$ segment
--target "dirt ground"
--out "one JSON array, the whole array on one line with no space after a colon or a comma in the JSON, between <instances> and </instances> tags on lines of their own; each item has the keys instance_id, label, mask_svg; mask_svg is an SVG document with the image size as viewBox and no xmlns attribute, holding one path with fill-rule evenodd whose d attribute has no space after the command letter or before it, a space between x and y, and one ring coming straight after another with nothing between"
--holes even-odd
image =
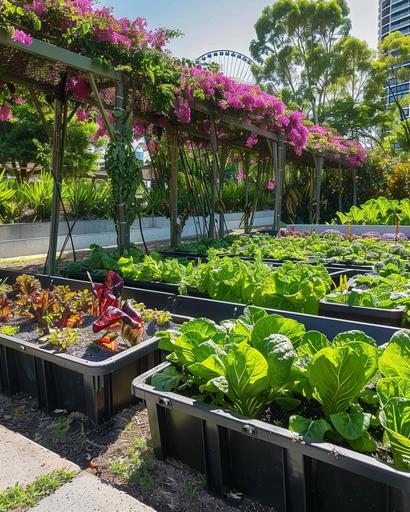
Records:
<instances>
[{"instance_id":1,"label":"dirt ground","mask_svg":"<svg viewBox=\"0 0 410 512\"><path fill-rule=\"evenodd\" d=\"M170 459L165 462L155 459L150 443L150 434L146 409L141 405L134 405L117 415L114 420L92 431L85 427L85 418L79 413L68 414L64 411L55 411L50 415L39 410L34 401L22 396L11 397L0 394L0 424L31 439L99 476L102 480L126 492L159 512L270 512L274 512L272 508L264 507L235 493L227 496L226 500L219 499L207 492L204 475L195 472L177 461Z\"/></svg>"}]
</instances>

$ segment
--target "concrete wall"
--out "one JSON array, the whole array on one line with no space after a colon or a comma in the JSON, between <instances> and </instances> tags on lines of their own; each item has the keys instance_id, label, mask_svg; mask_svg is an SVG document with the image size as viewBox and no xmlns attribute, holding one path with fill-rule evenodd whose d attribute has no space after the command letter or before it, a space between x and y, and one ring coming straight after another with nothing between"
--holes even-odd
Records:
<instances>
[{"instance_id":1,"label":"concrete wall","mask_svg":"<svg viewBox=\"0 0 410 512\"><path fill-rule=\"evenodd\" d=\"M0 258L10 258L14 257L47 254L49 243L50 222L30 223L0 225ZM72 232L75 250L87 249L93 243L107 247L116 245L116 234L113 220L93 220L91 221L78 221ZM144 237L147 242L166 241L170 239L170 228L169 219L162 217L143 217L142 222ZM273 211L262 211L256 213L254 225L256 227L271 225L273 221ZM242 213L230 213L225 216L226 225L229 230L240 227ZM196 236L195 223L198 223L197 219L189 218L184 228L183 237ZM60 250L65 240L68 230L66 222L60 222L58 244L58 250ZM137 222L131 228L131 241L135 243L142 242L139 226ZM69 240L65 249L71 251L71 244Z\"/></svg>"},{"instance_id":2,"label":"concrete wall","mask_svg":"<svg viewBox=\"0 0 410 512\"><path fill-rule=\"evenodd\" d=\"M359 235L367 232L374 231L378 232L382 234L389 233L396 233L396 226L376 225L351 225L351 234ZM319 233L329 229L334 229L339 231L347 235L348 229L348 225L329 225L295 224L294 226L295 230L300 232L307 231L315 231ZM410 226L400 226L400 232L405 234L410 237ZM292 225L287 225L288 230L292 228Z\"/></svg>"}]
</instances>

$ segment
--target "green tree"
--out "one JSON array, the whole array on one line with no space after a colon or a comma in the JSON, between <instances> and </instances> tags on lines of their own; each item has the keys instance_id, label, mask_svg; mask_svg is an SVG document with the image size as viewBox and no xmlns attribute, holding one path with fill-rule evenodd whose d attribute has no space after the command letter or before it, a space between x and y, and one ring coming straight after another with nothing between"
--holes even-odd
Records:
<instances>
[{"instance_id":1,"label":"green tree","mask_svg":"<svg viewBox=\"0 0 410 512\"><path fill-rule=\"evenodd\" d=\"M314 121L318 122L333 86L345 72L336 53L340 48L340 40L348 35L351 27L346 0L278 0L271 6L267 6L263 11L255 26L257 38L251 42L250 51L257 63L253 70L258 81L265 83L272 92L282 95L285 101L298 104Z\"/></svg>"},{"instance_id":2,"label":"green tree","mask_svg":"<svg viewBox=\"0 0 410 512\"><path fill-rule=\"evenodd\" d=\"M397 88L401 83L410 80L410 37L399 32L395 32L387 36L382 42L379 47L379 55L377 61L373 64L372 78L369 82L368 89L371 94L378 94L380 98L386 100L386 85L388 95L392 98L397 114L396 121L392 126L392 131L397 134L397 144L406 151L410 151L410 119L405 110L410 104L410 95L404 96Z\"/></svg>"},{"instance_id":3,"label":"green tree","mask_svg":"<svg viewBox=\"0 0 410 512\"><path fill-rule=\"evenodd\" d=\"M29 103L21 105L17 105L13 108L14 114L14 121L10 122L0 122L0 165L11 164L13 172L19 181L26 181L40 164L37 154L38 150L36 140L43 144L47 144L48 136L39 121L37 114ZM35 165L28 169L28 163Z\"/></svg>"}]
</instances>

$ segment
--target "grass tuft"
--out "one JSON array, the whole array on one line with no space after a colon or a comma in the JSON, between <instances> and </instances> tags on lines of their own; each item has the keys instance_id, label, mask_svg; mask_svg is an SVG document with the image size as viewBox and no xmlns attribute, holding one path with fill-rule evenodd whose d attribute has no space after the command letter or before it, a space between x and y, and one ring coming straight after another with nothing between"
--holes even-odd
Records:
<instances>
[{"instance_id":1,"label":"grass tuft","mask_svg":"<svg viewBox=\"0 0 410 512\"><path fill-rule=\"evenodd\" d=\"M74 478L75 473L61 469L39 477L32 483L25 486L18 484L0 493L0 512L23 512L35 506L44 498L52 494L59 488Z\"/></svg>"}]
</instances>

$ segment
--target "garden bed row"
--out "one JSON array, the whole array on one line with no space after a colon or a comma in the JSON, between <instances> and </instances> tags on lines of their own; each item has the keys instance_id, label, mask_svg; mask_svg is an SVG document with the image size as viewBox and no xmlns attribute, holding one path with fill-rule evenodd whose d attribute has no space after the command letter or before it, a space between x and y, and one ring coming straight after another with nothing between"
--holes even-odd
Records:
<instances>
[{"instance_id":1,"label":"garden bed row","mask_svg":"<svg viewBox=\"0 0 410 512\"><path fill-rule=\"evenodd\" d=\"M130 387L132 381L135 377L159 364L161 360L161 354L158 348L158 339L154 337L137 346L98 362L88 360L60 352L46 350L33 343L11 336L0 334L0 391L7 393L26 393L34 397L40 406L48 410L63 409L70 411L79 411L85 414L92 425L101 424L131 402ZM205 317L218 322L232 318L236 318L244 312L245 305L218 301L199 297L179 296L175 294L138 288L125 287L123 293L125 299L133 299L143 303L148 307L169 311L173 316L175 322L183 321L187 317ZM277 313L301 322L310 330L318 330L332 338L340 332L359 329L378 340L381 345L389 340L396 328L345 321L295 313L272 310L266 310L270 313ZM74 290L90 289L91 284L85 281L37 276L45 288L55 285L67 285ZM2 270L0 274L0 279L12 284L20 273Z\"/></svg>"},{"instance_id":2,"label":"garden bed row","mask_svg":"<svg viewBox=\"0 0 410 512\"><path fill-rule=\"evenodd\" d=\"M403 320L406 310L405 306L400 306L394 309L387 309L345 305L331 302L325 299L321 299L319 309L319 315L326 317L337 318L359 322L374 323L388 326L399 327L403 324ZM125 278L124 281L128 287L174 294L178 295L179 284L168 283L157 281L136 281ZM367 274L368 270L364 269L356 270L347 268L343 270L328 270L331 277L337 286L340 279L345 277L349 279L354 276ZM206 294L198 292L198 290L192 287L187 287L187 293L189 297L209 298ZM69 278L83 281L87 279L86 275L82 273L70 273L67 274ZM97 282L101 281L102 277L98 275L93 275L92 278Z\"/></svg>"}]
</instances>

